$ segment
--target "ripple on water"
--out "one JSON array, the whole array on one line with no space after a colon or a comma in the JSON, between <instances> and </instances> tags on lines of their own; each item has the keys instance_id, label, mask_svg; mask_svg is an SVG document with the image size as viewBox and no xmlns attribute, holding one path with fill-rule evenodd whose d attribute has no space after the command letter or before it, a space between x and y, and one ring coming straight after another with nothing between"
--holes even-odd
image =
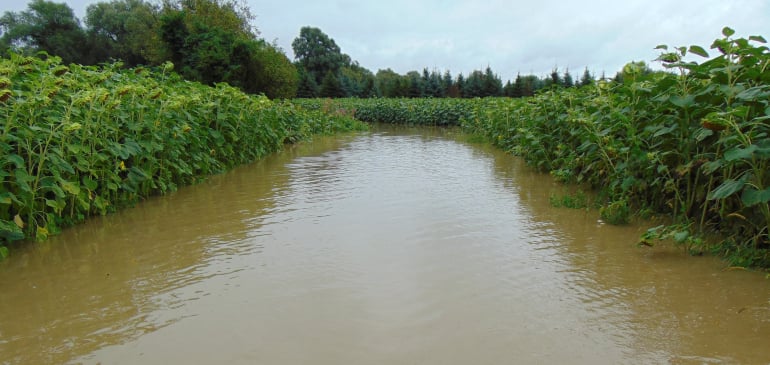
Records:
<instances>
[{"instance_id":1,"label":"ripple on water","mask_svg":"<svg viewBox=\"0 0 770 365\"><path fill-rule=\"evenodd\" d=\"M633 245L642 228L598 225L595 212L552 208L549 195L565 192L546 175L533 173L509 155L456 141L443 130L402 130L362 134L335 144L323 139L296 147L166 197L151 200L133 209L87 223L56 238L57 243L26 255L27 267L0 266L4 278L22 278L0 282L0 357L16 363L356 363L494 364L505 363L687 363L697 362L758 363L769 354L762 345L770 335L768 286L742 278L669 250L641 251ZM750 333L733 342L719 333ZM18 307L31 308L29 312L9 316Z\"/></svg>"}]
</instances>

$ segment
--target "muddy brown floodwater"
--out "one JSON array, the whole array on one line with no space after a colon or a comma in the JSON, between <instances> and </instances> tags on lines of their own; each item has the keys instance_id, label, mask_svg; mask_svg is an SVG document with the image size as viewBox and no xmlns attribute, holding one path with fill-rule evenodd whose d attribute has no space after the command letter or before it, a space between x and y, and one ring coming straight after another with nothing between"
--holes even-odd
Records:
<instances>
[{"instance_id":1,"label":"muddy brown floodwater","mask_svg":"<svg viewBox=\"0 0 770 365\"><path fill-rule=\"evenodd\" d=\"M674 247L636 248L637 238L652 222L620 227L603 224L595 211L551 207L548 198L571 190L525 167L520 160L491 148L468 143L454 130L379 127L368 133L317 139L167 196L150 199L131 209L88 221L42 243L26 245L0 264L0 362L4 364L581 364L770 364L770 282L762 273L729 270L716 258L690 257Z\"/></svg>"}]
</instances>

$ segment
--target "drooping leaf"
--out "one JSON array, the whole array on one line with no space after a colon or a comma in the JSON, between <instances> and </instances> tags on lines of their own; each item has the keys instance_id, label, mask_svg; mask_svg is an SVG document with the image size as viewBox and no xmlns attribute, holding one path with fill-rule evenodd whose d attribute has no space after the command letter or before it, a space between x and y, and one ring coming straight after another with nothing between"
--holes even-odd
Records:
<instances>
[{"instance_id":1,"label":"drooping leaf","mask_svg":"<svg viewBox=\"0 0 770 365\"><path fill-rule=\"evenodd\" d=\"M20 240L24 238L24 234L21 228L14 222L0 219L0 238L7 241L11 241Z\"/></svg>"},{"instance_id":2,"label":"drooping leaf","mask_svg":"<svg viewBox=\"0 0 770 365\"><path fill-rule=\"evenodd\" d=\"M49 230L45 227L41 226L38 226L36 230L36 239L39 241L44 241L48 238L49 234Z\"/></svg>"},{"instance_id":3,"label":"drooping leaf","mask_svg":"<svg viewBox=\"0 0 770 365\"><path fill-rule=\"evenodd\" d=\"M85 176L87 177L83 177L82 182L83 180L83 185L90 191L94 191L96 190L98 185L97 182L89 177Z\"/></svg>"},{"instance_id":4,"label":"drooping leaf","mask_svg":"<svg viewBox=\"0 0 770 365\"><path fill-rule=\"evenodd\" d=\"M23 229L25 225L25 224L21 217L17 214L14 217L14 222L18 228Z\"/></svg>"},{"instance_id":5,"label":"drooping leaf","mask_svg":"<svg viewBox=\"0 0 770 365\"><path fill-rule=\"evenodd\" d=\"M25 164L25 163L22 157L16 154L11 154L6 156L6 160L9 162L13 163L17 169L23 169Z\"/></svg>"},{"instance_id":6,"label":"drooping leaf","mask_svg":"<svg viewBox=\"0 0 770 365\"><path fill-rule=\"evenodd\" d=\"M705 128L701 128L696 132L695 136L695 140L699 142L700 142L709 137L713 135L715 133L710 129Z\"/></svg>"},{"instance_id":7,"label":"drooping leaf","mask_svg":"<svg viewBox=\"0 0 770 365\"><path fill-rule=\"evenodd\" d=\"M693 95L687 95L683 96L675 95L668 99L672 102L671 103L677 106L682 108L686 108L691 106L695 104L695 96Z\"/></svg>"},{"instance_id":8,"label":"drooping leaf","mask_svg":"<svg viewBox=\"0 0 770 365\"><path fill-rule=\"evenodd\" d=\"M78 184L74 182L66 181L60 181L61 188L66 192L71 194L74 195L78 195L80 192L80 188Z\"/></svg>"},{"instance_id":9,"label":"drooping leaf","mask_svg":"<svg viewBox=\"0 0 770 365\"><path fill-rule=\"evenodd\" d=\"M708 53L702 47L695 45L691 45L689 48L689 52L692 53L693 53L702 57L707 58L709 57Z\"/></svg>"},{"instance_id":10,"label":"drooping leaf","mask_svg":"<svg viewBox=\"0 0 770 365\"><path fill-rule=\"evenodd\" d=\"M704 163L701 169L704 173L708 175L718 170L723 167L723 162L720 160L714 160L716 161L711 161Z\"/></svg>"},{"instance_id":11,"label":"drooping leaf","mask_svg":"<svg viewBox=\"0 0 770 365\"><path fill-rule=\"evenodd\" d=\"M723 199L728 197L741 190L745 186L745 181L742 179L734 180L736 179L727 179L719 186L708 194L707 200L714 200Z\"/></svg>"},{"instance_id":12,"label":"drooping leaf","mask_svg":"<svg viewBox=\"0 0 770 365\"><path fill-rule=\"evenodd\" d=\"M757 148L757 146L753 144L745 148L736 147L729 150L724 153L724 159L729 162L741 159L746 159L746 160L750 159Z\"/></svg>"},{"instance_id":13,"label":"drooping leaf","mask_svg":"<svg viewBox=\"0 0 770 365\"><path fill-rule=\"evenodd\" d=\"M690 235L688 231L684 230L683 231L679 231L675 232L672 236L675 242L677 243L681 243L685 242Z\"/></svg>"},{"instance_id":14,"label":"drooping leaf","mask_svg":"<svg viewBox=\"0 0 770 365\"><path fill-rule=\"evenodd\" d=\"M770 187L762 190L758 190L752 187L749 187L743 191L741 198L742 202L745 206L749 207L753 206L757 204L766 203L770 200Z\"/></svg>"},{"instance_id":15,"label":"drooping leaf","mask_svg":"<svg viewBox=\"0 0 770 365\"><path fill-rule=\"evenodd\" d=\"M756 35L757 36L749 36L749 40L761 43L767 43L767 42L764 37Z\"/></svg>"}]
</instances>

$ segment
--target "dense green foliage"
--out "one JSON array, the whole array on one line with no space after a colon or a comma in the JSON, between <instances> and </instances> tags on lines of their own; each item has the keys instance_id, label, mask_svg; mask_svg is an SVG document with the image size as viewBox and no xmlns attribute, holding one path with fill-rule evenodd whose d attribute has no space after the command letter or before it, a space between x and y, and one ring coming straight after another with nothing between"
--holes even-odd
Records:
<instances>
[{"instance_id":1,"label":"dense green foliage","mask_svg":"<svg viewBox=\"0 0 770 365\"><path fill-rule=\"evenodd\" d=\"M236 0L166 0L160 5L143 0L114 0L88 5L84 29L68 5L44 0L33 0L22 13L6 12L0 20L0 51L9 49L32 56L40 50L61 57L65 64L73 63L91 65L119 60L128 68L140 65L158 66L167 61L173 62L181 75L187 79L211 85L220 82L226 82L248 93L263 93L271 98L289 98L295 96L298 80L297 70L281 49L260 38L250 22L254 19L247 7Z\"/></svg>"},{"instance_id":2,"label":"dense green foliage","mask_svg":"<svg viewBox=\"0 0 770 365\"><path fill-rule=\"evenodd\" d=\"M124 69L115 64L101 68L93 66L62 65L57 57L43 59L12 54L9 59L0 59L0 109L3 118L0 141L0 257L8 254L3 244L25 238L44 239L61 228L81 221L92 215L105 214L154 194L161 194L238 164L252 161L280 148L286 143L305 139L313 134L365 128L363 124L343 115L326 115L318 111L303 111L288 103L273 102L263 96L249 96L226 84L211 87L183 80L170 70L174 67L168 63L158 70L142 68Z\"/></svg>"},{"instance_id":3,"label":"dense green foliage","mask_svg":"<svg viewBox=\"0 0 770 365\"><path fill-rule=\"evenodd\" d=\"M351 60L350 56L344 54L334 40L317 27L301 27L299 36L291 43L296 59L296 66L299 71L299 84L296 96L304 98L325 97L372 97L378 95L374 88L375 79L372 73Z\"/></svg>"},{"instance_id":4,"label":"dense green foliage","mask_svg":"<svg viewBox=\"0 0 770 365\"><path fill-rule=\"evenodd\" d=\"M5 49L12 47L17 48L28 48L34 52L43 51L60 56L66 62L78 62L87 53L86 36L71 8L63 3L58 3L42 0L32 0L28 5L28 9L19 13L7 12L0 18L0 30L2 30L2 38L0 38L0 48Z\"/></svg>"},{"instance_id":5,"label":"dense green foliage","mask_svg":"<svg viewBox=\"0 0 770 365\"><path fill-rule=\"evenodd\" d=\"M474 101L465 99L402 99L386 98L369 99L348 98L344 99L296 99L292 102L307 110L318 110L328 113L340 113L349 114L362 121L412 125L443 126L458 126L463 119L471 118L475 103Z\"/></svg>"},{"instance_id":6,"label":"dense green foliage","mask_svg":"<svg viewBox=\"0 0 770 365\"><path fill-rule=\"evenodd\" d=\"M669 238L696 252L710 248L728 257L734 265L770 267L770 208L770 122L770 54L762 37L732 38L733 30L724 28L724 38L716 40L712 47L719 54L701 63L683 61L688 54L709 57L700 46L670 48L661 46L664 52L658 60L677 73L649 72L641 63L631 63L624 68L620 82L601 82L594 87L550 90L524 100L494 99L479 101L473 117L465 121L464 128L485 135L497 145L522 157L530 163L564 181L590 184L599 190L605 201L601 216L608 221L623 223L634 209L642 213L667 213L673 217L675 224L653 228L643 238L644 244L651 244L653 239ZM707 245L699 233L710 230L719 231L725 238L720 245Z\"/></svg>"}]
</instances>

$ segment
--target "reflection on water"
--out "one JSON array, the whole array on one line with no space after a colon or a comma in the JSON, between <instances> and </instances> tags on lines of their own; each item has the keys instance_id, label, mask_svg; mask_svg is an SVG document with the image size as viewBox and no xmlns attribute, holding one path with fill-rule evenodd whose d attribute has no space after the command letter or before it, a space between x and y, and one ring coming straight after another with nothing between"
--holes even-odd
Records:
<instances>
[{"instance_id":1,"label":"reflection on water","mask_svg":"<svg viewBox=\"0 0 770 365\"><path fill-rule=\"evenodd\" d=\"M770 363L770 284L758 273L723 271L721 262L708 258L690 258L673 248L638 249L634 244L645 226L617 227L601 224L593 211L551 208L548 197L569 190L526 168L519 160L493 149L464 143L454 130L383 127L368 134L318 139L164 197L151 199L121 213L92 220L50 240L18 251L0 266L0 362L11 364L70 363L314 364L419 363L437 364L562 363Z\"/></svg>"}]
</instances>

